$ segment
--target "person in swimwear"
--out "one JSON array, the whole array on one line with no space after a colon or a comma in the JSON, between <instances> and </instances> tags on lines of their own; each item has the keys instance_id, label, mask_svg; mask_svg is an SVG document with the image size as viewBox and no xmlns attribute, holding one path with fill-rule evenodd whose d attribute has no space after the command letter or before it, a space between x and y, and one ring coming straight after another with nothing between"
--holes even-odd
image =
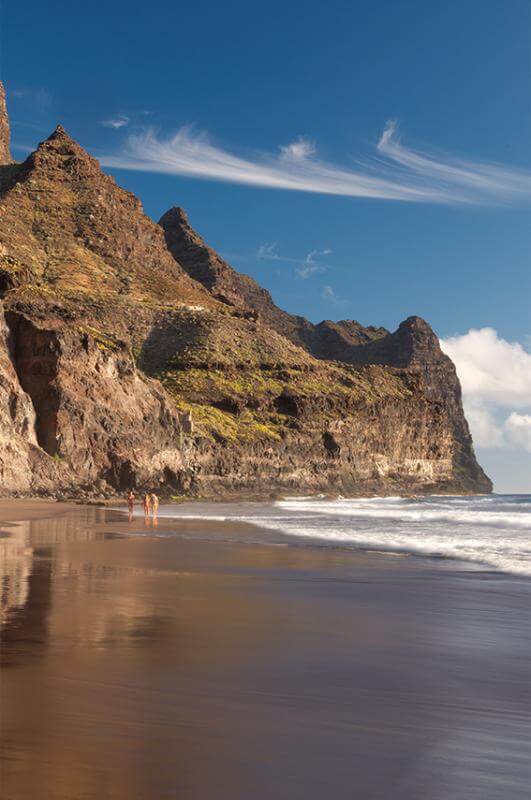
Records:
<instances>
[{"instance_id":1,"label":"person in swimwear","mask_svg":"<svg viewBox=\"0 0 531 800\"><path fill-rule=\"evenodd\" d=\"M129 521L132 521L132 519L134 511L135 500L135 496L132 490L130 490L127 496L127 502L129 513Z\"/></svg>"},{"instance_id":2,"label":"person in swimwear","mask_svg":"<svg viewBox=\"0 0 531 800\"><path fill-rule=\"evenodd\" d=\"M144 497L143 504L144 511L146 518L149 516L151 505L150 499L150 495L146 493Z\"/></svg>"}]
</instances>

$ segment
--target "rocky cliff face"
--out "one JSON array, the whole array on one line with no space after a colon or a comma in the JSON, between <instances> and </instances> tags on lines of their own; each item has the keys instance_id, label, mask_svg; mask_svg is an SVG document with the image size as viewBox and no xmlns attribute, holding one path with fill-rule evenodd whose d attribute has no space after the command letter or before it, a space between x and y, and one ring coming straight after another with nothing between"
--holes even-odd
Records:
<instances>
[{"instance_id":1,"label":"rocky cliff face","mask_svg":"<svg viewBox=\"0 0 531 800\"><path fill-rule=\"evenodd\" d=\"M0 483L3 492L22 491L29 491L32 484L32 456L36 456L38 452L37 441L35 433L35 413L31 400L22 388L10 356L10 333L2 313L0 319Z\"/></svg>"},{"instance_id":2,"label":"rocky cliff face","mask_svg":"<svg viewBox=\"0 0 531 800\"><path fill-rule=\"evenodd\" d=\"M10 146L10 131L9 120L7 112L5 92L4 85L0 82L0 165L5 165L11 163Z\"/></svg>"},{"instance_id":3,"label":"rocky cliff face","mask_svg":"<svg viewBox=\"0 0 531 800\"><path fill-rule=\"evenodd\" d=\"M282 311L255 281L236 272L202 241L180 209L171 209L157 226L143 214L140 202L101 172L96 162L60 126L23 164L0 167L0 492L107 494L131 488L217 496L323 491L347 493L425 491L490 491L490 483L475 461L455 371L428 325L417 317L404 322L394 335L381 328L366 328L353 321L312 323Z\"/></svg>"}]
</instances>

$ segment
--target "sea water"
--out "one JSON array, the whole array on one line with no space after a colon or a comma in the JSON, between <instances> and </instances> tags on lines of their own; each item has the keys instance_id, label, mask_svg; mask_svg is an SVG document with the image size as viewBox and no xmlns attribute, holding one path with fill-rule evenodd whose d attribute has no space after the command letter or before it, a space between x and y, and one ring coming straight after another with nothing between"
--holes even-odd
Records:
<instances>
[{"instance_id":1,"label":"sea water","mask_svg":"<svg viewBox=\"0 0 531 800\"><path fill-rule=\"evenodd\" d=\"M312 544L453 559L474 563L495 571L531 576L531 495L492 495L467 497L431 496L410 498L388 497L327 499L323 497L290 497L271 503L199 503L160 507L160 517L188 518L247 522Z\"/></svg>"}]
</instances>

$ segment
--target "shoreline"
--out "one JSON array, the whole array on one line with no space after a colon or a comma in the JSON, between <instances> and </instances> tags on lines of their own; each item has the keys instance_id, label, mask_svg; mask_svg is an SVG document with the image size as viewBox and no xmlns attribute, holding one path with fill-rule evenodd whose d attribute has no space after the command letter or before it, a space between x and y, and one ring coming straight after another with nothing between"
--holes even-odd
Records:
<instances>
[{"instance_id":1,"label":"shoreline","mask_svg":"<svg viewBox=\"0 0 531 800\"><path fill-rule=\"evenodd\" d=\"M246 519L239 514L233 517L228 513L221 518L207 513L217 506L227 506L231 509L240 505L266 505L275 501L241 500L216 501L199 499L174 503L162 503L154 523L151 515L146 519L137 502L132 522L128 517L126 502L86 503L82 501L70 502L38 498L4 500L0 498L0 542L8 547L10 527L23 524L30 525L32 521L63 516L84 510L97 509L103 513L106 521L113 519L113 524L121 536L132 537L139 536L157 538L173 534L177 539L192 535L202 541L207 530L217 539L220 531L227 530L227 544L231 544L235 529L241 543L289 547L298 549L331 550L344 553L346 558L367 554L383 558L414 560L430 568L450 570L529 581L531 575L526 565L503 566L498 559L493 562L480 554L474 555L457 552L444 552L434 547L433 552L401 541L388 542L350 539L336 539L325 536L300 534L278 524L268 525L258 514L253 517L253 509ZM328 498L309 497L300 499L319 502ZM204 511L195 515L190 509L202 506ZM389 530L393 529L395 522L392 518L388 520ZM168 509L175 510L174 514L165 513ZM372 500L381 498L358 498L362 500ZM113 514L123 518L114 521ZM453 495L457 500L462 496ZM181 508L186 513L178 513ZM353 498L340 498L347 501ZM246 508L240 510L245 514Z\"/></svg>"},{"instance_id":2,"label":"shoreline","mask_svg":"<svg viewBox=\"0 0 531 800\"><path fill-rule=\"evenodd\" d=\"M206 501L193 503L166 504L160 505L158 521L168 526L174 525L174 534L179 537L179 528L183 523L196 524L215 524L226 527L236 523L245 525L266 543L302 548L333 549L352 554L361 553L371 553L385 556L420 559L429 562L435 561L454 564L456 570L478 572L528 580L531 576L531 565L527 562L502 566L499 558L493 561L480 552L476 554L442 551L433 544L433 551L423 548L422 540L417 538L414 544L408 544L408 535L401 541L395 537L394 541L372 541L368 538L336 538L316 532L305 532L294 530L290 523L292 517L288 516L284 526L281 514L276 519L276 524L268 524L269 520L260 514L264 507L273 509L273 504L253 501L215 503ZM408 523L408 508L404 508L404 520L399 520L400 510L394 518L385 516L389 508L384 506L382 522L391 531L398 520L414 528L415 522ZM329 502L325 497L291 497L290 501L300 500L307 503L306 510L314 503ZM361 501L388 500L401 501L407 498L360 498ZM128 509L114 505L111 509L126 516ZM461 541L465 543L469 533L460 533ZM134 519L145 518L143 514L137 511ZM222 508L222 515L216 516L217 506ZM364 517L364 506L360 507L358 514ZM448 499L447 496L433 496L437 500ZM353 498L340 498L348 503ZM428 519L425 525L430 526L433 522ZM300 516L300 523L304 523L304 516ZM419 501L426 498L408 498ZM462 499L453 495L450 499ZM477 499L491 496L483 495ZM200 512L195 514L194 507ZM234 509L238 512L231 516ZM294 514L301 513L293 510Z\"/></svg>"},{"instance_id":3,"label":"shoreline","mask_svg":"<svg viewBox=\"0 0 531 800\"><path fill-rule=\"evenodd\" d=\"M228 490L222 494L208 495L180 495L159 493L160 502L175 504L201 502L215 503L232 502L271 502L297 496L306 496L333 500L342 499L364 499L398 497L406 499L410 498L434 496L447 497L460 497L489 496L497 494L494 490L482 493L451 489L442 492L440 486L434 486L398 491L399 487L393 487L395 491L363 491L346 494L336 492L324 491L311 495L295 495L292 490L265 492L232 491ZM126 503L125 499L126 491L104 496L98 493L72 492L64 490L47 495L29 494L0 495L0 503L11 501L37 501L106 506ZM145 491L136 490L139 499ZM158 487L150 487L150 492Z\"/></svg>"},{"instance_id":4,"label":"shoreline","mask_svg":"<svg viewBox=\"0 0 531 800\"><path fill-rule=\"evenodd\" d=\"M123 516L123 520L113 520L113 526L123 537L132 538L140 534L145 537L159 538L163 535L174 534L177 539L201 528L202 534L197 541L209 542L204 537L205 530L217 537L218 529L239 532L241 545L282 546L300 549L331 550L344 553L354 558L358 555L368 554L382 558L414 559L427 564L453 566L456 572L466 572L525 580L531 579L529 574L502 568L480 558L425 552L398 546L390 547L368 543L334 541L326 538L299 536L289 531L267 526L258 517L254 520L209 517L204 515L183 514L167 515L163 510L175 506L176 511L184 505L198 506L202 503L208 507L224 504L231 506L241 503L262 503L275 501L245 500L221 500L217 502L200 498L173 503L163 503L154 528L152 515L148 517L150 527L147 531L145 525L146 518L139 510L139 503L132 521L127 520L127 502L87 503L82 501L72 502L45 498L5 499L0 498L0 542L9 535L9 526L74 513L81 509L100 509L105 515L107 523L111 514ZM328 499L323 496L303 499ZM370 500L379 498L355 498ZM8 530L3 531L4 524ZM227 544L232 543L229 537Z\"/></svg>"}]
</instances>

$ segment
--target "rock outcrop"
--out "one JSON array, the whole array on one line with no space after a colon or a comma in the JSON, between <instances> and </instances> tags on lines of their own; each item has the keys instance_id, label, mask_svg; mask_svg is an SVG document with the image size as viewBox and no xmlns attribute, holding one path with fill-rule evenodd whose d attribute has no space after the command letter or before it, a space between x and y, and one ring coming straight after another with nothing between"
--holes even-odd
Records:
<instances>
[{"instance_id":1,"label":"rock outcrop","mask_svg":"<svg viewBox=\"0 0 531 800\"><path fill-rule=\"evenodd\" d=\"M343 360L345 346L361 344L388 333L387 329L371 327L365 328L355 321L344 321L338 322L324 321L315 326L304 318L284 311L275 304L270 293L250 277L237 272L212 249L191 226L183 208L173 207L160 218L159 225L163 228L168 248L178 263L186 270L189 275L202 284L217 298L260 319L265 324L318 358Z\"/></svg>"},{"instance_id":2,"label":"rock outcrop","mask_svg":"<svg viewBox=\"0 0 531 800\"><path fill-rule=\"evenodd\" d=\"M11 163L10 144L10 127L6 104L5 90L3 85L0 81L0 166Z\"/></svg>"},{"instance_id":3,"label":"rock outcrop","mask_svg":"<svg viewBox=\"0 0 531 800\"><path fill-rule=\"evenodd\" d=\"M209 496L264 495L283 491L365 493L490 491L490 483L475 460L455 370L426 322L410 318L393 335L382 328L366 328L353 321L313 323L282 311L254 280L235 271L201 240L179 208L169 211L158 226L143 213L140 202L100 171L99 165L59 126L24 163L0 167L0 492L110 494L130 487Z\"/></svg>"},{"instance_id":4,"label":"rock outcrop","mask_svg":"<svg viewBox=\"0 0 531 800\"><path fill-rule=\"evenodd\" d=\"M37 452L37 441L35 431L35 414L30 398L22 388L11 357L10 331L6 324L3 313L0 313L0 487L3 492L29 491L32 485L32 454Z\"/></svg>"}]
</instances>

